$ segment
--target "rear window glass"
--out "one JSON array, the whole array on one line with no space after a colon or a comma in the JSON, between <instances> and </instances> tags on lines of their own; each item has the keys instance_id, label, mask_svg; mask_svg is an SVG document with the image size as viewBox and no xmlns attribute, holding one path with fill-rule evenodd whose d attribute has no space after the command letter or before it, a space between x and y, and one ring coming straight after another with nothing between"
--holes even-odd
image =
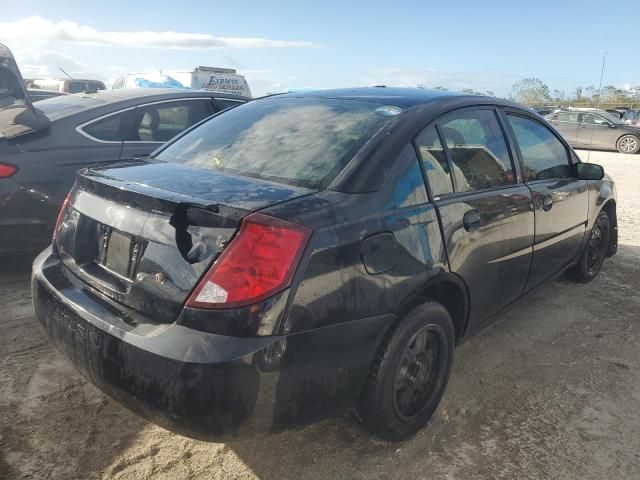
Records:
<instances>
[{"instance_id":1,"label":"rear window glass","mask_svg":"<svg viewBox=\"0 0 640 480\"><path fill-rule=\"evenodd\" d=\"M379 104L364 101L308 98L279 98L275 97L251 102L241 105L213 118L191 132L172 143L157 155L156 159L227 172L309 188L319 188L328 184L365 144L370 139L401 110L396 107L384 107Z\"/></svg>"},{"instance_id":2,"label":"rear window glass","mask_svg":"<svg viewBox=\"0 0 640 480\"><path fill-rule=\"evenodd\" d=\"M85 82L81 81L72 81L68 83L67 90L68 88L68 93L81 93L85 91Z\"/></svg>"},{"instance_id":3,"label":"rear window glass","mask_svg":"<svg viewBox=\"0 0 640 480\"><path fill-rule=\"evenodd\" d=\"M117 114L111 115L102 119L93 122L83 127L82 130L87 134L95 139L103 141L123 141L123 122L125 122L131 111L126 111Z\"/></svg>"}]
</instances>

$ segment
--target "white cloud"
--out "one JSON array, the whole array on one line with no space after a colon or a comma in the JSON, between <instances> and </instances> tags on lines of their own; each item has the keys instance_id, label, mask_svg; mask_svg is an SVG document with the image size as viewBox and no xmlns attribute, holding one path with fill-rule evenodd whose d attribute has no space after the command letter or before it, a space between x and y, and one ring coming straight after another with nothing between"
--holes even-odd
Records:
<instances>
[{"instance_id":1,"label":"white cloud","mask_svg":"<svg viewBox=\"0 0 640 480\"><path fill-rule=\"evenodd\" d=\"M136 48L143 47L154 48L193 49L228 48L272 48L295 47L316 47L314 43L306 41L298 41L276 40L254 37L216 37L207 33L182 33L170 31L158 32L149 31L135 32L110 32L100 31L92 27L65 20L56 22L37 16L32 16L12 22L0 22L0 41L6 42L15 41L34 41L51 42L58 41L83 45L104 46L112 46Z\"/></svg>"},{"instance_id":2,"label":"white cloud","mask_svg":"<svg viewBox=\"0 0 640 480\"><path fill-rule=\"evenodd\" d=\"M65 76L60 69L61 68L72 76L80 76L85 75L88 65L73 59L69 56L58 52L28 47L20 47L14 50L14 54L22 74L26 78L37 78L58 77Z\"/></svg>"}]
</instances>

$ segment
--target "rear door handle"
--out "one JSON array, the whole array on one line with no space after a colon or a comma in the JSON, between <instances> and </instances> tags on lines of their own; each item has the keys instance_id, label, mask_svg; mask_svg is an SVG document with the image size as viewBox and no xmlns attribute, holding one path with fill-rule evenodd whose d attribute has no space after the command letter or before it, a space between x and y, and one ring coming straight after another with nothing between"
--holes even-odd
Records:
<instances>
[{"instance_id":1,"label":"rear door handle","mask_svg":"<svg viewBox=\"0 0 640 480\"><path fill-rule=\"evenodd\" d=\"M540 209L543 211L550 211L553 205L553 200L551 196L550 195L547 195L543 196L540 202Z\"/></svg>"},{"instance_id":2,"label":"rear door handle","mask_svg":"<svg viewBox=\"0 0 640 480\"><path fill-rule=\"evenodd\" d=\"M469 232L476 229L480 226L481 218L480 214L476 209L470 210L465 213L463 217L463 225L465 230Z\"/></svg>"}]
</instances>

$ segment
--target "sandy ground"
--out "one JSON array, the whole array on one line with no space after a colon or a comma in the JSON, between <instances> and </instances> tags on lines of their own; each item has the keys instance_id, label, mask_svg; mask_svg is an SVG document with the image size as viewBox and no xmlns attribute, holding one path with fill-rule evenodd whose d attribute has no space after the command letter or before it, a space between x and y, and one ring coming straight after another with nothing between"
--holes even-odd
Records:
<instances>
[{"instance_id":1,"label":"sandy ground","mask_svg":"<svg viewBox=\"0 0 640 480\"><path fill-rule=\"evenodd\" d=\"M0 281L0 477L11 479L123 479L256 478L265 479L396 478L467 479L479 478L640 479L640 157L594 152L590 161L603 164L617 182L619 198L620 248L618 255L606 262L599 278L588 285L576 285L562 279L542 289L458 349L452 381L437 413L426 429L407 442L394 444L373 439L349 418L331 420L280 434L224 444L210 444L179 437L141 419L107 398L79 376L69 362L51 347L33 316L28 286L28 271L4 266Z\"/></svg>"}]
</instances>

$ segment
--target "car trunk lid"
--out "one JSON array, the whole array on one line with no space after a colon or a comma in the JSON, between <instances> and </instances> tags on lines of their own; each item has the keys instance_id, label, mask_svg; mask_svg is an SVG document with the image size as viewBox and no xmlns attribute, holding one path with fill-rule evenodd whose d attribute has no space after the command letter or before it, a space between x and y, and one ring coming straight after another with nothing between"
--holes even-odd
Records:
<instances>
[{"instance_id":1,"label":"car trunk lid","mask_svg":"<svg viewBox=\"0 0 640 480\"><path fill-rule=\"evenodd\" d=\"M241 220L248 214L275 204L312 193L311 190L181 165L168 163L140 162L92 169L79 173L66 210L56 231L56 242L59 253L67 268L103 294L159 322L172 322L177 318L189 294L219 253L224 249L239 227Z\"/></svg>"}]
</instances>

